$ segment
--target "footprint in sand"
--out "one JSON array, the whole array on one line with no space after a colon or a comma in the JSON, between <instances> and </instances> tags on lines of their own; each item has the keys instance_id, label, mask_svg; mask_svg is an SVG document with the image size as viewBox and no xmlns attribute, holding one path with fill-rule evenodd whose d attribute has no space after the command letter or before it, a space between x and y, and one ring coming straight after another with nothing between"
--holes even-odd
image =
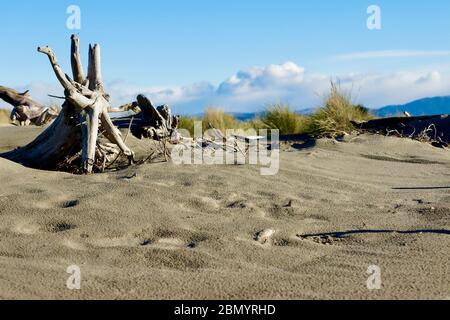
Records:
<instances>
[{"instance_id":1,"label":"footprint in sand","mask_svg":"<svg viewBox=\"0 0 450 320\"><path fill-rule=\"evenodd\" d=\"M171 181L166 181L164 182L153 182L153 184L160 187L171 188L175 186L176 185L175 182Z\"/></svg>"},{"instance_id":2,"label":"footprint in sand","mask_svg":"<svg viewBox=\"0 0 450 320\"><path fill-rule=\"evenodd\" d=\"M339 243L344 241L344 239L335 236L329 235L306 236L299 234L295 235L302 240L305 241L309 241L317 244L324 245L335 245Z\"/></svg>"},{"instance_id":3,"label":"footprint in sand","mask_svg":"<svg viewBox=\"0 0 450 320\"><path fill-rule=\"evenodd\" d=\"M204 211L209 212L217 210L220 206L219 207L218 201L208 197L192 197L190 198L189 198L186 205L191 209L206 212Z\"/></svg>"},{"instance_id":4,"label":"footprint in sand","mask_svg":"<svg viewBox=\"0 0 450 320\"><path fill-rule=\"evenodd\" d=\"M156 247L160 249L176 249L185 248L188 246L183 240L175 238L162 238L157 241L156 240L155 247Z\"/></svg>"},{"instance_id":5,"label":"footprint in sand","mask_svg":"<svg viewBox=\"0 0 450 320\"><path fill-rule=\"evenodd\" d=\"M79 205L80 201L77 199L73 200L66 201L62 204L62 208L66 208L66 209L75 207Z\"/></svg>"},{"instance_id":6,"label":"footprint in sand","mask_svg":"<svg viewBox=\"0 0 450 320\"><path fill-rule=\"evenodd\" d=\"M87 249L85 245L81 243L79 243L70 239L67 239L62 242L62 243L64 246L70 249L78 251L84 251Z\"/></svg>"},{"instance_id":7,"label":"footprint in sand","mask_svg":"<svg viewBox=\"0 0 450 320\"><path fill-rule=\"evenodd\" d=\"M145 240L141 242L141 246L152 246L152 247L157 249L172 250L181 249L183 248L194 249L198 247L199 243L203 241L204 240L198 239L200 240L195 239L186 243L187 242L180 239L174 238L162 238L156 241Z\"/></svg>"},{"instance_id":8,"label":"footprint in sand","mask_svg":"<svg viewBox=\"0 0 450 320\"><path fill-rule=\"evenodd\" d=\"M30 194L42 194L47 192L47 190L39 188L27 188L23 190L25 193Z\"/></svg>"},{"instance_id":9,"label":"footprint in sand","mask_svg":"<svg viewBox=\"0 0 450 320\"><path fill-rule=\"evenodd\" d=\"M301 221L305 224L310 224L314 225L319 224L324 224L329 222L328 220L318 217L309 217L304 219Z\"/></svg>"},{"instance_id":10,"label":"footprint in sand","mask_svg":"<svg viewBox=\"0 0 450 320\"><path fill-rule=\"evenodd\" d=\"M270 244L272 236L275 234L275 230L273 229L266 229L256 233L254 236L254 240L258 242L263 245L266 244Z\"/></svg>"},{"instance_id":11,"label":"footprint in sand","mask_svg":"<svg viewBox=\"0 0 450 320\"><path fill-rule=\"evenodd\" d=\"M33 222L27 221L26 221L18 223L16 226L13 227L12 231L19 234L28 235L32 235L37 234L40 230L40 226L37 224Z\"/></svg>"},{"instance_id":12,"label":"footprint in sand","mask_svg":"<svg viewBox=\"0 0 450 320\"><path fill-rule=\"evenodd\" d=\"M247 205L245 201L243 200L237 200L239 201L234 201L228 204L227 207L229 209L243 209L247 208Z\"/></svg>"},{"instance_id":13,"label":"footprint in sand","mask_svg":"<svg viewBox=\"0 0 450 320\"><path fill-rule=\"evenodd\" d=\"M285 238L280 238L278 239L274 239L273 241L273 245L277 247L294 247L298 246L298 241L293 240L295 239Z\"/></svg>"},{"instance_id":14,"label":"footprint in sand","mask_svg":"<svg viewBox=\"0 0 450 320\"><path fill-rule=\"evenodd\" d=\"M5 251L0 251L0 257L7 258L24 259L25 257L24 255L17 253L13 253Z\"/></svg>"},{"instance_id":15,"label":"footprint in sand","mask_svg":"<svg viewBox=\"0 0 450 320\"><path fill-rule=\"evenodd\" d=\"M145 239L133 237L122 237L120 238L105 238L95 239L88 241L89 244L96 247L107 248L133 247L148 247L162 249L176 249L189 247L187 243L180 239L172 238L162 238L155 241L151 239Z\"/></svg>"},{"instance_id":16,"label":"footprint in sand","mask_svg":"<svg viewBox=\"0 0 450 320\"><path fill-rule=\"evenodd\" d=\"M58 233L63 232L77 228L75 227L77 226L68 222L62 221L57 221L55 222L51 222L46 225L46 230L51 233Z\"/></svg>"},{"instance_id":17,"label":"footprint in sand","mask_svg":"<svg viewBox=\"0 0 450 320\"><path fill-rule=\"evenodd\" d=\"M30 221L25 221L19 223L12 228L12 231L19 234L30 235L34 235L42 231L46 231L52 233L58 233L68 231L76 228L76 225L70 223L65 221L57 221L51 222L42 227L42 226L34 222Z\"/></svg>"},{"instance_id":18,"label":"footprint in sand","mask_svg":"<svg viewBox=\"0 0 450 320\"><path fill-rule=\"evenodd\" d=\"M123 237L121 238L103 238L90 240L89 243L90 244L97 247L106 248L132 247L137 247L141 245L143 240L138 238L128 237Z\"/></svg>"},{"instance_id":19,"label":"footprint in sand","mask_svg":"<svg viewBox=\"0 0 450 320\"><path fill-rule=\"evenodd\" d=\"M296 211L294 207L285 205L281 206L277 204L276 204L269 208L268 211L269 217L273 218L274 219L281 219L289 217L293 217L296 215Z\"/></svg>"}]
</instances>

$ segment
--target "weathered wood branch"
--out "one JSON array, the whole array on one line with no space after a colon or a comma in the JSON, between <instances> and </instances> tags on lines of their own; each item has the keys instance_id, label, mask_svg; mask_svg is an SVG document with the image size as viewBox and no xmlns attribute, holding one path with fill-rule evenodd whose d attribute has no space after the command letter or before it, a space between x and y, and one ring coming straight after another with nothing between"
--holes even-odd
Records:
<instances>
[{"instance_id":1,"label":"weathered wood branch","mask_svg":"<svg viewBox=\"0 0 450 320\"><path fill-rule=\"evenodd\" d=\"M125 112L132 111L136 113L140 113L141 111L137 102L133 102L114 108L110 108L108 111L112 113L121 112Z\"/></svg>"},{"instance_id":2,"label":"weathered wood branch","mask_svg":"<svg viewBox=\"0 0 450 320\"><path fill-rule=\"evenodd\" d=\"M38 125L44 125L56 118L58 114L57 110L46 107L32 99L28 92L20 93L13 89L1 86L0 87L0 98L13 106L10 117L13 122L17 120L20 125L27 125L31 123Z\"/></svg>"},{"instance_id":3,"label":"weathered wood branch","mask_svg":"<svg viewBox=\"0 0 450 320\"><path fill-rule=\"evenodd\" d=\"M72 35L71 40L72 40L71 45L71 60L72 72L74 81L82 85L84 85L86 80L83 69L81 61L81 57L79 47L79 40L77 36L76 35Z\"/></svg>"},{"instance_id":4,"label":"weathered wood branch","mask_svg":"<svg viewBox=\"0 0 450 320\"><path fill-rule=\"evenodd\" d=\"M103 94L105 93L102 79L101 66L101 61L100 46L96 44L96 45L89 47L89 60L88 73L89 89L93 91L99 92Z\"/></svg>"}]
</instances>

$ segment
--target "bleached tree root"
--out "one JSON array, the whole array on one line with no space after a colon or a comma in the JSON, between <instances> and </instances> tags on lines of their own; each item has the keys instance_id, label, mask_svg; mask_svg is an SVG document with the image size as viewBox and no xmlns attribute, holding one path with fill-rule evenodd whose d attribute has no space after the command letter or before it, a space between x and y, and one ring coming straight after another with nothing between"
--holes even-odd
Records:
<instances>
[{"instance_id":1,"label":"bleached tree root","mask_svg":"<svg viewBox=\"0 0 450 320\"><path fill-rule=\"evenodd\" d=\"M100 48L97 44L89 47L89 62L87 79L84 75L79 52L79 41L76 35L72 35L71 59L73 80L63 72L52 49L48 47L37 48L39 52L47 55L56 77L64 89L65 100L61 113L51 126L46 130L34 141L25 147L0 155L2 157L34 168L56 170L63 168L69 159L73 161L81 153L81 170L85 173L90 173L101 170L105 165L105 149L98 145L99 129L104 133L105 137L132 161L134 156L133 152L125 145L119 132L110 119L108 112L110 108L109 97L105 92L101 75ZM98 165L99 161L104 165Z\"/></svg>"}]
</instances>

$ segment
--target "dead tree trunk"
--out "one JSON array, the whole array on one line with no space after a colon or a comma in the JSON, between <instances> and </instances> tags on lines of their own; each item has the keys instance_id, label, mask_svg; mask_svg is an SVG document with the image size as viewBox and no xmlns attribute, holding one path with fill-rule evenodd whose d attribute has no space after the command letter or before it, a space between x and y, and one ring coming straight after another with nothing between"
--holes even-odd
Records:
<instances>
[{"instance_id":1,"label":"dead tree trunk","mask_svg":"<svg viewBox=\"0 0 450 320\"><path fill-rule=\"evenodd\" d=\"M46 107L32 99L28 91L20 93L13 89L1 86L0 87L0 99L1 99L13 106L10 117L13 122L17 120L20 125L28 125L31 123L38 125L38 126L46 124L57 117L58 113L57 111Z\"/></svg>"},{"instance_id":2,"label":"dead tree trunk","mask_svg":"<svg viewBox=\"0 0 450 320\"><path fill-rule=\"evenodd\" d=\"M105 93L101 74L100 47L97 45L89 47L89 62L87 78L84 77L79 51L79 41L76 35L72 35L71 59L73 80L63 72L52 49L48 47L37 48L39 52L47 55L56 77L64 89L65 100L60 114L50 127L45 130L37 139L26 146L10 152L0 155L2 157L34 168L55 170L63 168L65 164L70 164L79 157L82 172L91 173L96 170L101 170L109 160L108 154L114 152L110 145L103 145L98 142L99 128L107 139L132 161L134 154L124 143L118 130L113 124L107 111L110 107L109 96Z\"/></svg>"}]
</instances>

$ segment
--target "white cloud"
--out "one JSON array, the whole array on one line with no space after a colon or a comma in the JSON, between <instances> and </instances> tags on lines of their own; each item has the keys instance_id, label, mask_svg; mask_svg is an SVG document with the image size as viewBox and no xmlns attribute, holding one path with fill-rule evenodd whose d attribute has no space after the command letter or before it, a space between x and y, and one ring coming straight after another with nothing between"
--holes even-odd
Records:
<instances>
[{"instance_id":1,"label":"white cloud","mask_svg":"<svg viewBox=\"0 0 450 320\"><path fill-rule=\"evenodd\" d=\"M440 73L435 70L430 72L399 72L388 74L369 74L361 75L350 78L346 84L348 88L352 82L354 88L357 89L357 98L358 102L365 104L371 107L377 107L392 104L400 104L424 97L446 95L450 95L450 79L449 75Z\"/></svg>"},{"instance_id":2,"label":"white cloud","mask_svg":"<svg viewBox=\"0 0 450 320\"><path fill-rule=\"evenodd\" d=\"M409 50L384 50L382 51L375 51L357 52L340 55L333 57L337 60L356 60L369 59L392 58L420 57L437 57L450 56L450 51L431 51Z\"/></svg>"},{"instance_id":3,"label":"white cloud","mask_svg":"<svg viewBox=\"0 0 450 320\"><path fill-rule=\"evenodd\" d=\"M135 85L122 81L107 82L106 87L112 98L113 105L118 106L135 100L136 96L141 93L146 95L156 104L169 104L175 112L183 114L198 113L208 106L214 106L221 107L228 111L239 112L248 112L260 110L270 103L283 102L288 103L297 110L318 106L329 89L330 75L309 73L303 68L292 62L280 64L275 64L264 67L254 67L240 71L230 77L217 86L206 82L183 86L161 87L148 87ZM356 104L360 103L370 107L380 107L385 105L405 103L419 98L450 94L450 76L446 73L431 70L424 72L414 71L387 73L353 73L337 75L333 75L333 79L339 79L342 87L347 90L351 90ZM61 95L62 91L59 85L34 83L27 87L17 88L21 90L30 89L33 96L39 101L46 102L48 93Z\"/></svg>"},{"instance_id":4,"label":"white cloud","mask_svg":"<svg viewBox=\"0 0 450 320\"><path fill-rule=\"evenodd\" d=\"M218 95L236 94L239 95L252 93L258 90L272 90L276 88L282 88L291 87L302 83L305 69L292 62L286 62L286 63L278 65L273 64L263 68L258 67L254 67L247 70L241 71L232 76L221 84L218 89Z\"/></svg>"}]
</instances>

